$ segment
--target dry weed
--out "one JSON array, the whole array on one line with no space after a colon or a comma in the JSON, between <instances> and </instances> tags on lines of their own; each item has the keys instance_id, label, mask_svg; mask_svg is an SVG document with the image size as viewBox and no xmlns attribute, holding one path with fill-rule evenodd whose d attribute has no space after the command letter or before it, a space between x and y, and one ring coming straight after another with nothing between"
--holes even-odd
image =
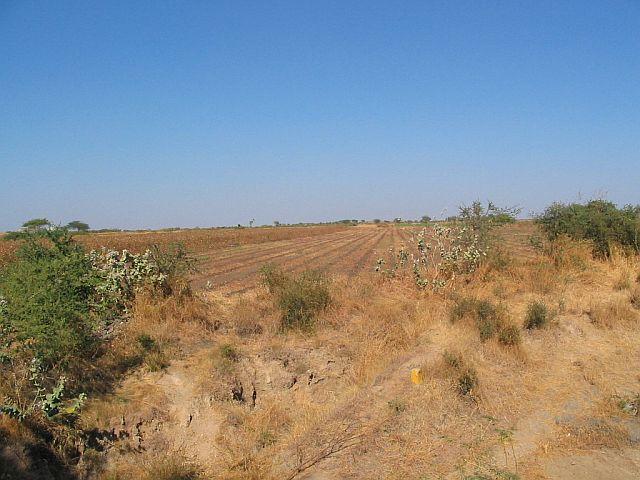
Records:
<instances>
[{"instance_id":1,"label":"dry weed","mask_svg":"<svg viewBox=\"0 0 640 480\"><path fill-rule=\"evenodd\" d=\"M617 297L606 301L594 302L593 301L586 313L593 324L600 327L609 328L615 328L621 326L627 327L636 323L638 319L638 314L624 297Z\"/></svg>"}]
</instances>

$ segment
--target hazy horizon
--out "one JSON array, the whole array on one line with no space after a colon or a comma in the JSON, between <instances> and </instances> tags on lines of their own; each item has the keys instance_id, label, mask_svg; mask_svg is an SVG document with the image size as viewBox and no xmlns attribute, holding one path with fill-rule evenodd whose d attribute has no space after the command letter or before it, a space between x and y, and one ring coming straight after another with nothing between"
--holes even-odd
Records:
<instances>
[{"instance_id":1,"label":"hazy horizon","mask_svg":"<svg viewBox=\"0 0 640 480\"><path fill-rule=\"evenodd\" d=\"M578 201L602 196L618 204L640 203L640 3L630 2L404 2L400 5L384 2L217 2L205 3L135 2L6 2L0 5L0 195L0 231L14 230L31 217L46 217L56 224L81 219L94 228L134 229L249 224L316 222L350 219L442 217L456 213L456 206L478 199L523 208L523 215L540 211L553 201Z\"/></svg>"}]
</instances>

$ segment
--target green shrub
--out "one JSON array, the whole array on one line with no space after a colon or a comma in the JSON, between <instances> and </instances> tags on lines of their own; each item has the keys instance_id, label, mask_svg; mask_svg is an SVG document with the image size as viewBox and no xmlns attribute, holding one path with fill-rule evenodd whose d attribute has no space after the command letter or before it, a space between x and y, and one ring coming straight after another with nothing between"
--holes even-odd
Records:
<instances>
[{"instance_id":1,"label":"green shrub","mask_svg":"<svg viewBox=\"0 0 640 480\"><path fill-rule=\"evenodd\" d=\"M454 369L458 369L461 368L463 364L463 360L459 354L449 351L445 351L443 354L443 358L446 365Z\"/></svg>"},{"instance_id":2,"label":"green shrub","mask_svg":"<svg viewBox=\"0 0 640 480\"><path fill-rule=\"evenodd\" d=\"M514 346L521 343L520 329L515 325L511 324L503 327L500 331L498 337L499 342L504 345L509 346Z\"/></svg>"},{"instance_id":3,"label":"green shrub","mask_svg":"<svg viewBox=\"0 0 640 480\"><path fill-rule=\"evenodd\" d=\"M476 309L476 324L479 331L481 341L485 341L494 336L498 330L500 325L500 321L498 312L495 306L487 300L483 300L478 303Z\"/></svg>"},{"instance_id":4,"label":"green shrub","mask_svg":"<svg viewBox=\"0 0 640 480\"><path fill-rule=\"evenodd\" d=\"M520 209L516 207L501 208L489 201L485 207L480 201L475 201L470 205L463 205L459 207L459 214L457 219L463 226L468 238L475 238L480 250L487 252L494 239L492 233L494 227L516 222L516 216L520 213Z\"/></svg>"},{"instance_id":5,"label":"green shrub","mask_svg":"<svg viewBox=\"0 0 640 480\"><path fill-rule=\"evenodd\" d=\"M230 344L225 344L220 347L220 354L223 359L233 362L236 362L241 358L238 352L234 346Z\"/></svg>"},{"instance_id":6,"label":"green shrub","mask_svg":"<svg viewBox=\"0 0 640 480\"><path fill-rule=\"evenodd\" d=\"M4 300L3 327L13 342L6 342L26 348L48 365L52 365L88 351L92 344L96 319L92 314L91 307L97 278L89 260L80 246L73 242L66 230L56 229L39 232L38 236L28 237L17 253L16 260L8 264L0 273L0 294Z\"/></svg>"},{"instance_id":7,"label":"green shrub","mask_svg":"<svg viewBox=\"0 0 640 480\"><path fill-rule=\"evenodd\" d=\"M463 395L467 395L471 394L478 384L478 377L476 372L473 367L466 367L460 374L457 381L458 385L459 392Z\"/></svg>"},{"instance_id":8,"label":"green shrub","mask_svg":"<svg viewBox=\"0 0 640 480\"><path fill-rule=\"evenodd\" d=\"M331 303L331 298L328 279L320 272L306 271L297 276L290 276L281 271L269 266L262 269L263 281L271 293L275 296L277 305L281 311L281 322L283 328L298 328L307 329L313 327L315 317Z\"/></svg>"},{"instance_id":9,"label":"green shrub","mask_svg":"<svg viewBox=\"0 0 640 480\"><path fill-rule=\"evenodd\" d=\"M502 321L500 312L494 304L487 300L479 300L467 297L461 297L455 300L455 303L450 313L450 318L453 323L464 318L473 318L478 329L481 341L485 341L493 337L500 329Z\"/></svg>"},{"instance_id":10,"label":"green shrub","mask_svg":"<svg viewBox=\"0 0 640 480\"><path fill-rule=\"evenodd\" d=\"M474 316L477 304L478 303L476 299L469 297L460 297L455 299L453 307L450 312L450 319L452 323L463 319L464 318Z\"/></svg>"},{"instance_id":11,"label":"green shrub","mask_svg":"<svg viewBox=\"0 0 640 480\"><path fill-rule=\"evenodd\" d=\"M472 394L474 389L478 386L478 377L475 368L467 363L463 357L458 353L448 351L443 352L443 358L445 365L445 371L448 371L451 376L455 378L456 385L459 393L464 396Z\"/></svg>"},{"instance_id":12,"label":"green shrub","mask_svg":"<svg viewBox=\"0 0 640 480\"><path fill-rule=\"evenodd\" d=\"M548 323L550 318L549 312L547 306L542 302L531 302L528 307L525 319L524 328L529 329L537 329L545 327Z\"/></svg>"},{"instance_id":13,"label":"green shrub","mask_svg":"<svg viewBox=\"0 0 640 480\"><path fill-rule=\"evenodd\" d=\"M636 253L640 252L640 206L629 206L619 209L614 203L602 200L595 200L582 204L575 203L571 204L554 203L545 210L536 220L543 229L550 240L555 240L562 235L566 235L575 240L586 239L593 242L593 253L597 256L608 257L611 253L611 244L617 244L630 249Z\"/></svg>"}]
</instances>

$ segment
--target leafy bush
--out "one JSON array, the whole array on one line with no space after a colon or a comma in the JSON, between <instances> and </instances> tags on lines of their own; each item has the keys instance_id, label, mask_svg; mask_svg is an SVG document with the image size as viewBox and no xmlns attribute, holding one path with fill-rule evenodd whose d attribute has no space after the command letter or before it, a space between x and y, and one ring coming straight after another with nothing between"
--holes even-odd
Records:
<instances>
[{"instance_id":1,"label":"leafy bush","mask_svg":"<svg viewBox=\"0 0 640 480\"><path fill-rule=\"evenodd\" d=\"M331 297L329 289L329 281L322 273L311 271L306 271L299 275L294 277L287 275L283 272L271 266L262 268L262 277L264 283L276 298L277 305L281 311L281 323L284 328L298 328L307 329L312 327L316 316L331 303Z\"/></svg>"},{"instance_id":2,"label":"leafy bush","mask_svg":"<svg viewBox=\"0 0 640 480\"><path fill-rule=\"evenodd\" d=\"M479 332L481 341L485 341L491 338L502 329L502 313L494 304L487 300L479 300L467 297L459 297L455 302L450 314L452 322L466 318L473 318L477 327Z\"/></svg>"},{"instance_id":3,"label":"leafy bush","mask_svg":"<svg viewBox=\"0 0 640 480\"><path fill-rule=\"evenodd\" d=\"M550 240L555 240L561 236L566 235L575 240L586 239L593 242L593 253L597 256L607 257L611 255L611 245L617 244L630 249L636 253L640 253L640 206L629 206L619 209L614 203L602 200L595 200L582 204L576 203L570 204L554 203L545 210L536 220L541 226Z\"/></svg>"},{"instance_id":4,"label":"leafy bush","mask_svg":"<svg viewBox=\"0 0 640 480\"><path fill-rule=\"evenodd\" d=\"M525 319L524 327L527 329L537 329L545 327L548 323L550 318L549 312L547 306L542 302L531 302L528 307Z\"/></svg>"},{"instance_id":5,"label":"leafy bush","mask_svg":"<svg viewBox=\"0 0 640 480\"><path fill-rule=\"evenodd\" d=\"M98 352L113 316L126 314L126 307L141 286L162 287L170 276L181 278L189 261L182 250L163 252L157 250L140 255L108 251L85 253L64 228L49 227L35 229L24 234L24 242L16 253L16 259L0 270L0 361L9 364L11 368L0 370L0 394L6 398L2 413L22 418L42 410L48 419L55 414L65 392L65 381L69 377L77 392L81 381L80 365ZM140 356L151 370L162 368L167 364L163 352L151 337L142 334L137 340L144 353Z\"/></svg>"},{"instance_id":6,"label":"leafy bush","mask_svg":"<svg viewBox=\"0 0 640 480\"><path fill-rule=\"evenodd\" d=\"M470 206L461 206L459 216L455 218L453 225L435 224L432 229L425 228L411 240L411 251L403 248L396 252L392 250L392 257L386 270L381 267L387 262L382 258L377 261L376 271L388 277L395 277L396 271L411 267L415 284L420 288L428 287L438 289L450 284L455 277L475 272L482 261L486 258L493 241L492 231L494 227L513 221L519 210L515 208L502 209L489 202L487 208L477 201Z\"/></svg>"},{"instance_id":7,"label":"leafy bush","mask_svg":"<svg viewBox=\"0 0 640 480\"><path fill-rule=\"evenodd\" d=\"M479 332L481 341L485 341L494 336L499 329L500 325L500 319L496 308L490 301L485 300L478 302L476 309L476 316L477 314L476 322Z\"/></svg>"},{"instance_id":8,"label":"leafy bush","mask_svg":"<svg viewBox=\"0 0 640 480\"><path fill-rule=\"evenodd\" d=\"M455 299L454 305L450 313L450 318L452 323L461 320L466 317L470 317L474 316L477 304L477 300L475 298L465 297L460 297Z\"/></svg>"},{"instance_id":9,"label":"leafy bush","mask_svg":"<svg viewBox=\"0 0 640 480\"><path fill-rule=\"evenodd\" d=\"M104 313L119 314L126 311L128 305L133 299L139 290L146 287L152 288L166 296L176 292L181 293L188 290L187 274L195 271L195 259L188 254L183 245L179 244L172 244L164 251L156 245L140 254L135 254L127 250L117 251L104 248L100 250L93 250L88 254L92 267L97 273L100 280L96 286L96 306Z\"/></svg>"},{"instance_id":10,"label":"leafy bush","mask_svg":"<svg viewBox=\"0 0 640 480\"><path fill-rule=\"evenodd\" d=\"M81 355L92 346L92 332L97 321L90 310L98 278L82 248L73 242L65 230L43 230L40 235L28 237L17 253L17 260L6 266L0 273L0 293L4 300L2 319L4 329L10 340L5 342L29 350L46 364L52 365L76 355Z\"/></svg>"},{"instance_id":11,"label":"leafy bush","mask_svg":"<svg viewBox=\"0 0 640 480\"><path fill-rule=\"evenodd\" d=\"M463 205L459 207L459 212L457 220L463 224L470 235L477 237L478 246L482 250L487 251L493 239L491 233L494 227L516 222L516 216L520 213L520 209L516 207L512 207L502 208L489 201L486 207L479 201L475 201L470 205Z\"/></svg>"},{"instance_id":12,"label":"leafy bush","mask_svg":"<svg viewBox=\"0 0 640 480\"><path fill-rule=\"evenodd\" d=\"M463 395L470 395L477 386L478 384L478 377L476 372L473 367L466 367L460 374L457 381L458 385L459 392Z\"/></svg>"},{"instance_id":13,"label":"leafy bush","mask_svg":"<svg viewBox=\"0 0 640 480\"><path fill-rule=\"evenodd\" d=\"M520 329L515 325L511 324L503 327L500 331L498 337L499 342L504 345L509 346L514 346L521 343Z\"/></svg>"},{"instance_id":14,"label":"leafy bush","mask_svg":"<svg viewBox=\"0 0 640 480\"><path fill-rule=\"evenodd\" d=\"M479 382L477 373L475 369L472 365L469 365L459 353L448 351L443 352L443 358L446 368L450 375L454 376L457 388L459 393L464 396L471 395L477 387Z\"/></svg>"}]
</instances>

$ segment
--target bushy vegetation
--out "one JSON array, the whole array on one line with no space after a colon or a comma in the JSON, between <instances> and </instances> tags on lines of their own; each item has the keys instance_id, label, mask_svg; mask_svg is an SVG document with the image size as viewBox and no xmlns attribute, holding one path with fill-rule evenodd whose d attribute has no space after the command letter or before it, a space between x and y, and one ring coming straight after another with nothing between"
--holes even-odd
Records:
<instances>
[{"instance_id":1,"label":"bushy vegetation","mask_svg":"<svg viewBox=\"0 0 640 480\"><path fill-rule=\"evenodd\" d=\"M544 328L550 322L550 314L548 308L544 302L531 302L528 306L525 318L524 327L530 330Z\"/></svg>"},{"instance_id":2,"label":"bushy vegetation","mask_svg":"<svg viewBox=\"0 0 640 480\"><path fill-rule=\"evenodd\" d=\"M379 258L375 269L387 277L393 277L410 267L416 287L424 288L440 289L450 284L456 277L473 273L486 258L494 242L492 231L497 226L513 222L519 210L515 208L500 208L490 202L485 206L477 200L469 206L461 206L459 215L448 225L436 223L432 229L424 228L413 238L408 248L402 248L396 252L392 251L391 259Z\"/></svg>"},{"instance_id":3,"label":"bushy vegetation","mask_svg":"<svg viewBox=\"0 0 640 480\"><path fill-rule=\"evenodd\" d=\"M550 206L537 218L537 222L543 229L550 240L555 240L564 234L575 240L589 239L593 244L593 253L597 256L607 257L611 255L611 245L619 245L636 253L640 253L640 206L626 206L619 209L614 203L603 200L593 200L584 204L576 203L569 204L555 203Z\"/></svg>"},{"instance_id":4,"label":"bushy vegetation","mask_svg":"<svg viewBox=\"0 0 640 480\"><path fill-rule=\"evenodd\" d=\"M444 351L443 357L445 368L449 370L455 378L456 386L459 393L464 396L472 395L479 383L478 375L474 367L467 362L459 353L448 351Z\"/></svg>"},{"instance_id":5,"label":"bushy vegetation","mask_svg":"<svg viewBox=\"0 0 640 480\"><path fill-rule=\"evenodd\" d=\"M281 312L281 323L283 328L295 328L308 329L313 327L316 315L329 306L331 299L328 280L321 272L306 271L296 276L291 276L272 266L265 266L262 270L262 278L270 293L274 295L278 306Z\"/></svg>"},{"instance_id":6,"label":"bushy vegetation","mask_svg":"<svg viewBox=\"0 0 640 480\"><path fill-rule=\"evenodd\" d=\"M0 326L1 330L0 361L4 364L0 372L0 394L3 398L0 413L21 420L44 422L39 430L57 430L46 422L68 422L84 402L83 383L83 367L99 358L112 333L112 324L115 318L126 319L128 307L138 291L145 289L162 294L172 291L169 282L182 279L192 261L183 249L147 251L139 256L124 252L107 251L86 253L72 238L67 229L54 227L42 228L42 221L24 231L23 242L16 254L15 259L0 270ZM145 365L151 370L163 368L167 362L159 344L150 335L140 335L138 339Z\"/></svg>"},{"instance_id":7,"label":"bushy vegetation","mask_svg":"<svg viewBox=\"0 0 640 480\"><path fill-rule=\"evenodd\" d=\"M497 333L500 328L500 318L496 307L490 302L486 300L481 300L476 307L477 325L481 341L485 341L493 337Z\"/></svg>"},{"instance_id":8,"label":"bushy vegetation","mask_svg":"<svg viewBox=\"0 0 640 480\"><path fill-rule=\"evenodd\" d=\"M510 324L504 326L500 331L498 337L499 342L504 345L508 346L512 346L519 345L521 341L520 329L516 325Z\"/></svg>"},{"instance_id":9,"label":"bushy vegetation","mask_svg":"<svg viewBox=\"0 0 640 480\"><path fill-rule=\"evenodd\" d=\"M51 366L87 352L92 346L94 330L99 320L91 309L95 296L95 290L99 283L99 275L92 267L91 261L77 244L73 242L65 230L44 230L41 235L28 237L24 245L19 249L16 260L3 269L0 276L0 293L4 301L2 320L4 335L4 356L11 356L10 349L28 350L47 365Z\"/></svg>"},{"instance_id":10,"label":"bushy vegetation","mask_svg":"<svg viewBox=\"0 0 640 480\"><path fill-rule=\"evenodd\" d=\"M469 319L474 322L479 333L480 340L484 342L496 336L498 337L498 341L504 345L512 346L520 343L520 333L518 328L514 325L507 323L505 319L506 313L503 307L495 304L488 300L481 300L471 297L462 296L455 298L454 303L450 311L450 319L453 323L465 319Z\"/></svg>"},{"instance_id":11,"label":"bushy vegetation","mask_svg":"<svg viewBox=\"0 0 640 480\"><path fill-rule=\"evenodd\" d=\"M485 206L479 201L475 201L470 205L463 205L459 207L459 212L456 221L464 226L467 232L468 237L477 237L477 241L480 249L487 251L493 240L492 232L495 227L516 222L516 217L520 212L519 207L499 207L490 201Z\"/></svg>"}]
</instances>

